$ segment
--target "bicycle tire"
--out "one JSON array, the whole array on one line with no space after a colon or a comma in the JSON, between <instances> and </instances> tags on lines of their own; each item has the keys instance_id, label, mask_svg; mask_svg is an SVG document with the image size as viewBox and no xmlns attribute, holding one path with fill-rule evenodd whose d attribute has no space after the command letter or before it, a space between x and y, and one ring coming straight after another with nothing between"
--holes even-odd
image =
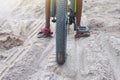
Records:
<instances>
[{"instance_id":1,"label":"bicycle tire","mask_svg":"<svg viewBox=\"0 0 120 80\"><path fill-rule=\"evenodd\" d=\"M56 25L56 60L59 65L63 65L65 63L66 59L66 48L67 34L66 19L67 21L66 13L67 15L67 0L57 0L57 4L56 15L57 20Z\"/></svg>"}]
</instances>

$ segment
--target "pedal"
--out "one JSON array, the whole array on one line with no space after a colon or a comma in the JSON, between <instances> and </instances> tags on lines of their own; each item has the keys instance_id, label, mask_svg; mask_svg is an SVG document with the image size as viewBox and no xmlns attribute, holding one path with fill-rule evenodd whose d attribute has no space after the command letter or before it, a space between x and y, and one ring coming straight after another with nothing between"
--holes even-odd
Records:
<instances>
[{"instance_id":1,"label":"pedal","mask_svg":"<svg viewBox=\"0 0 120 80\"><path fill-rule=\"evenodd\" d=\"M89 28L84 26L80 26L77 28L78 32L89 32Z\"/></svg>"},{"instance_id":2,"label":"pedal","mask_svg":"<svg viewBox=\"0 0 120 80\"><path fill-rule=\"evenodd\" d=\"M76 31L78 32L75 34L75 38L85 37L89 37L90 36L90 32L88 27L83 26L79 26Z\"/></svg>"}]
</instances>

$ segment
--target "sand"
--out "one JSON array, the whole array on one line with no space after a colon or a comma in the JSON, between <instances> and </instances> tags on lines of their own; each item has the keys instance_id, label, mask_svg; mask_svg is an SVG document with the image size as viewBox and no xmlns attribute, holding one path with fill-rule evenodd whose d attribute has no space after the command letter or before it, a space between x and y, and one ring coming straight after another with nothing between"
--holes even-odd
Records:
<instances>
[{"instance_id":1,"label":"sand","mask_svg":"<svg viewBox=\"0 0 120 80\"><path fill-rule=\"evenodd\" d=\"M1 12L1 9L0 11L1 15L0 22L0 80L120 80L120 31L120 1L118 0L99 0L101 1L95 0L97 1L91 0L84 0L83 9L82 21L81 24L90 28L91 36L87 38L74 39L74 33L72 25L68 34L67 47L67 59L66 63L62 66L58 66L56 63L55 58L55 39L56 37L54 33L52 38L47 38L49 39L44 38L40 39L37 38L37 34L42 27L44 27L45 18L44 13L44 0L14 0L11 3L12 11L7 8ZM51 23L53 33L54 32L55 33L55 24ZM9 1L6 1L5 4L9 4ZM15 4L17 6L12 6ZM7 13L5 14L3 16L3 13Z\"/></svg>"}]
</instances>

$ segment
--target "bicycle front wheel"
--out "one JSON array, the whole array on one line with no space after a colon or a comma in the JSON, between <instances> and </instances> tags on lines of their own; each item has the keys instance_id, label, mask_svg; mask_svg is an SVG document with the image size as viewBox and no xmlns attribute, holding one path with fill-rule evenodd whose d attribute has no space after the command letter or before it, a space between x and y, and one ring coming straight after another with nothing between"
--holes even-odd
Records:
<instances>
[{"instance_id":1,"label":"bicycle front wheel","mask_svg":"<svg viewBox=\"0 0 120 80\"><path fill-rule=\"evenodd\" d=\"M57 0L57 4L56 15L57 22L56 23L56 60L59 65L63 65L65 63L66 57L66 48L67 34L66 22L67 18L66 15L67 17L66 13L67 15L67 0Z\"/></svg>"}]
</instances>

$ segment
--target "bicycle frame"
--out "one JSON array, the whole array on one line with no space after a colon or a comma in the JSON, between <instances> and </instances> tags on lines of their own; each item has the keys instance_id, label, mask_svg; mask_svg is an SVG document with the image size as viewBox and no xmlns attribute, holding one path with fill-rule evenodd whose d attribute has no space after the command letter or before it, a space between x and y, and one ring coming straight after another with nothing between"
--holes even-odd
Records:
<instances>
[{"instance_id":1,"label":"bicycle frame","mask_svg":"<svg viewBox=\"0 0 120 80\"><path fill-rule=\"evenodd\" d=\"M56 15L56 0L50 0L50 9L51 17L55 17Z\"/></svg>"}]
</instances>

